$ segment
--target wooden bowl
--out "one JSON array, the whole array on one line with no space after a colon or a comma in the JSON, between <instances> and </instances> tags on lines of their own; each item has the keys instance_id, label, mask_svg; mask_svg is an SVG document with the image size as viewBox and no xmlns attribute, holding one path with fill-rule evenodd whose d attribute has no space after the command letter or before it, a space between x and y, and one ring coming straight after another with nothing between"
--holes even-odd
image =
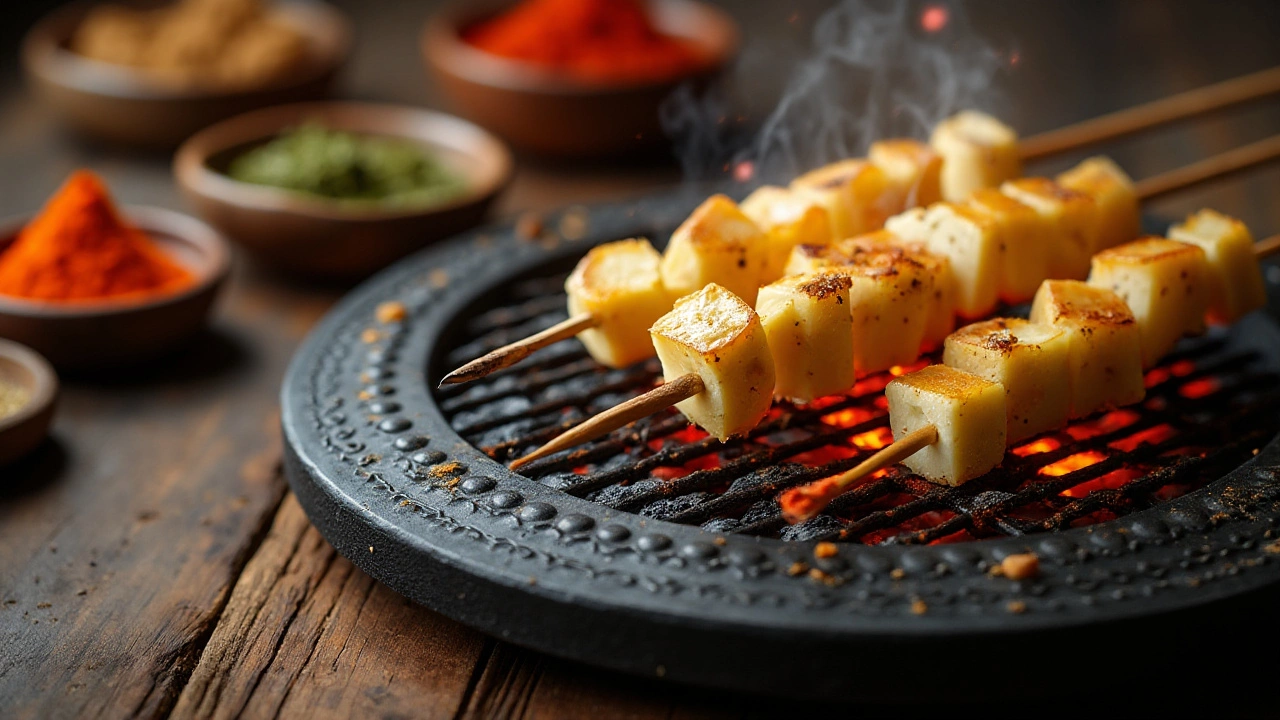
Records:
<instances>
[{"instance_id":1,"label":"wooden bowl","mask_svg":"<svg viewBox=\"0 0 1280 720\"><path fill-rule=\"evenodd\" d=\"M156 357L174 349L191 339L206 323L217 294L230 270L229 246L215 230L192 217L162 208L126 206L121 211L128 221L148 234L169 256L196 276L192 286L170 295L91 302L47 302L0 295L0 336L28 345L48 358L58 369L84 372L121 367ZM0 225L0 252L7 248L30 218L20 218Z\"/></svg>"},{"instance_id":2,"label":"wooden bowl","mask_svg":"<svg viewBox=\"0 0 1280 720\"><path fill-rule=\"evenodd\" d=\"M175 158L174 170L180 189L201 215L265 264L290 273L312 278L347 279L361 278L424 246L479 224L495 197L505 188L512 171L512 157L501 141L473 124L452 116L413 108L352 103L319 103L275 107L232 118L200 132L182 145ZM467 180L469 191L451 201L419 208L389 208L343 205L283 189L236 181L225 174L226 166L240 153L277 135L282 130L312 120L332 129L409 139L424 145Z\"/></svg>"},{"instance_id":3,"label":"wooden bowl","mask_svg":"<svg viewBox=\"0 0 1280 720\"><path fill-rule=\"evenodd\" d=\"M273 4L283 18L309 39L313 50L305 68L269 85L243 89L174 88L158 84L135 70L88 59L69 50L69 43L75 29L95 3L78 3L59 9L35 25L26 36L22 49L22 63L31 86L70 126L88 136L123 145L153 148L172 148L198 130L215 122L259 107L324 97L349 53L350 39L349 23L341 13L325 3L308 0L281 0Z\"/></svg>"},{"instance_id":4,"label":"wooden bowl","mask_svg":"<svg viewBox=\"0 0 1280 720\"><path fill-rule=\"evenodd\" d=\"M659 120L659 105L681 82L706 82L731 61L736 53L739 35L735 22L722 10L691 0L654 0L650 4L655 24L663 33L697 43L709 61L697 72L664 81L602 84L571 78L531 64L489 54L461 40L459 31L513 3L460 3L432 17L423 31L421 45L428 68L458 110L522 150L545 156L581 159L635 155L667 145Z\"/></svg>"},{"instance_id":5,"label":"wooden bowl","mask_svg":"<svg viewBox=\"0 0 1280 720\"><path fill-rule=\"evenodd\" d=\"M37 447L47 436L54 412L58 390L57 376L48 362L36 352L15 342L0 340L0 381L24 388L28 394L26 404L14 414L0 418L0 466L19 459Z\"/></svg>"}]
</instances>

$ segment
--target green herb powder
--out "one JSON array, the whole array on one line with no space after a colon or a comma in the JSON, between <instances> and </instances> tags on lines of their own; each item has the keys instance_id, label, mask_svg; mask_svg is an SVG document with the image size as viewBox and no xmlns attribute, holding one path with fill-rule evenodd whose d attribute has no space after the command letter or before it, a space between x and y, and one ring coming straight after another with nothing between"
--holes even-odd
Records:
<instances>
[{"instance_id":1,"label":"green herb powder","mask_svg":"<svg viewBox=\"0 0 1280 720\"><path fill-rule=\"evenodd\" d=\"M425 148L411 141L332 130L317 124L310 123L285 132L269 142L246 152L233 160L228 169L229 176L239 181L282 188L328 199L346 202L370 202L385 206L414 207L443 203L460 195L466 189L463 179L444 165Z\"/></svg>"}]
</instances>

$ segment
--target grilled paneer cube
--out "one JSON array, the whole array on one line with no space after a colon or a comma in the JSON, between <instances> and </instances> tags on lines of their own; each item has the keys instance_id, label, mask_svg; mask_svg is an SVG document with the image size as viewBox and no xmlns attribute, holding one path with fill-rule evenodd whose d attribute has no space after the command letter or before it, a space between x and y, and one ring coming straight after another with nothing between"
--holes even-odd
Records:
<instances>
[{"instance_id":1,"label":"grilled paneer cube","mask_svg":"<svg viewBox=\"0 0 1280 720\"><path fill-rule=\"evenodd\" d=\"M1042 280L1048 277L1050 242L1054 232L1049 222L1032 208L994 188L984 188L974 192L966 204L975 211L985 216L995 225L1003 257L998 294L1001 300L1011 304L1026 302L1032 298Z\"/></svg>"},{"instance_id":2,"label":"grilled paneer cube","mask_svg":"<svg viewBox=\"0 0 1280 720\"><path fill-rule=\"evenodd\" d=\"M850 298L855 370L861 374L886 370L893 366L909 364L918 358L928 321L928 313L934 292L933 279L922 263L901 252L862 252L853 255L849 264L839 269L851 279Z\"/></svg>"},{"instance_id":3,"label":"grilled paneer cube","mask_svg":"<svg viewBox=\"0 0 1280 720\"><path fill-rule=\"evenodd\" d=\"M943 199L953 202L963 201L977 189L998 186L1003 182L1022 175L1017 135L1012 129L990 116L976 111L964 111L938 124L930 139L930 145L943 159L941 174L941 186Z\"/></svg>"},{"instance_id":4,"label":"grilled paneer cube","mask_svg":"<svg viewBox=\"0 0 1280 720\"><path fill-rule=\"evenodd\" d=\"M589 313L596 319L596 326L579 334L579 338L596 361L611 367L623 367L652 356L654 352L648 329L656 320L671 309L672 301L663 285L659 271L661 256L645 239L628 239L605 244L594 248L578 263L565 285L570 315Z\"/></svg>"},{"instance_id":5,"label":"grilled paneer cube","mask_svg":"<svg viewBox=\"0 0 1280 720\"><path fill-rule=\"evenodd\" d=\"M944 365L933 365L892 380L885 389L893 435L898 439L927 425L935 426L938 436L937 441L908 457L903 463L914 472L937 484L957 486L988 472L1001 463L1006 451L1006 393L1002 385Z\"/></svg>"},{"instance_id":6,"label":"grilled paneer cube","mask_svg":"<svg viewBox=\"0 0 1280 720\"><path fill-rule=\"evenodd\" d=\"M944 340L955 328L955 303L956 287L949 260L944 256L928 252L923 243L906 241L886 229L838 242L833 248L846 254L858 251L881 251L897 249L922 266L932 279L933 291L930 297L922 348L926 352L941 348Z\"/></svg>"},{"instance_id":7,"label":"grilled paneer cube","mask_svg":"<svg viewBox=\"0 0 1280 720\"><path fill-rule=\"evenodd\" d=\"M1067 189L1046 178L1023 178L1006 182L1001 187L1001 191L1038 212L1046 224L1043 228L1050 233L1044 238L1049 244L1047 276L1057 279L1085 279L1089 271L1090 257L1097 244L1098 213L1096 204L1088 195Z\"/></svg>"},{"instance_id":8,"label":"grilled paneer cube","mask_svg":"<svg viewBox=\"0 0 1280 720\"><path fill-rule=\"evenodd\" d=\"M1195 244L1204 251L1211 271L1208 320L1216 324L1231 324L1247 314L1266 305L1267 297L1262 275L1257 259L1253 252L1253 238L1247 227L1240 221L1206 208L1190 216L1184 223L1175 225L1169 229L1169 239Z\"/></svg>"},{"instance_id":9,"label":"grilled paneer cube","mask_svg":"<svg viewBox=\"0 0 1280 720\"><path fill-rule=\"evenodd\" d=\"M1095 252L1133 240L1141 233L1141 218L1138 198L1132 181L1123 170L1108 158L1099 156L1087 159L1072 169L1057 176L1058 184L1070 190L1080 192L1092 198L1097 206L1097 222L1096 241L1091 251Z\"/></svg>"},{"instance_id":10,"label":"grilled paneer cube","mask_svg":"<svg viewBox=\"0 0 1280 720\"><path fill-rule=\"evenodd\" d=\"M1070 345L1067 333L1053 326L1018 319L1002 318L977 323L961 328L946 339L944 353L944 364L1003 385L1007 395L1007 440L1011 443L1066 425L1069 415L1071 396L1069 383Z\"/></svg>"},{"instance_id":11,"label":"grilled paneer cube","mask_svg":"<svg viewBox=\"0 0 1280 720\"><path fill-rule=\"evenodd\" d=\"M775 395L806 403L818 397L846 392L854 383L852 320L849 305L850 278L843 274L825 273L812 275L788 276L760 289L756 306L774 362L776 380L774 390Z\"/></svg>"},{"instance_id":12,"label":"grilled paneer cube","mask_svg":"<svg viewBox=\"0 0 1280 720\"><path fill-rule=\"evenodd\" d=\"M830 219L826 210L803 196L788 189L776 186L762 186L750 194L741 205L741 210L766 233L767 245L763 274L758 282L765 284L781 278L793 247L800 244L823 245L831 242L832 238Z\"/></svg>"},{"instance_id":13,"label":"grilled paneer cube","mask_svg":"<svg viewBox=\"0 0 1280 720\"><path fill-rule=\"evenodd\" d=\"M667 382L693 372L703 380L704 391L677 404L677 408L691 421L722 441L750 430L763 418L771 405L775 380L774 364L760 319L751 306L722 286L711 284L675 302L674 308L655 323L649 330Z\"/></svg>"},{"instance_id":14,"label":"grilled paneer cube","mask_svg":"<svg viewBox=\"0 0 1280 720\"><path fill-rule=\"evenodd\" d=\"M700 290L710 283L720 284L750 304L754 303L767 256L767 237L727 196L716 194L707 199L674 232L663 256L660 267L663 283L674 299Z\"/></svg>"},{"instance_id":15,"label":"grilled paneer cube","mask_svg":"<svg viewBox=\"0 0 1280 720\"><path fill-rule=\"evenodd\" d=\"M896 213L909 208L930 205L941 200L941 179L942 157L926 144L912 139L893 139L871 143L868 160L884 172L889 187L895 198L892 211Z\"/></svg>"},{"instance_id":16,"label":"grilled paneer cube","mask_svg":"<svg viewBox=\"0 0 1280 720\"><path fill-rule=\"evenodd\" d=\"M1099 252L1093 258L1088 284L1114 291L1125 301L1135 317L1140 333L1144 368L1152 367L1173 348L1183 335L1202 333L1205 328L1205 316L1211 293L1211 274L1205 252L1197 245L1154 237L1147 237Z\"/></svg>"},{"instance_id":17,"label":"grilled paneer cube","mask_svg":"<svg viewBox=\"0 0 1280 720\"><path fill-rule=\"evenodd\" d=\"M804 174L791 183L791 188L809 201L820 205L827 210L834 239L841 239L882 227L885 219L894 212L894 202L885 173L875 165L863 159L851 159L834 163Z\"/></svg>"},{"instance_id":18,"label":"grilled paneer cube","mask_svg":"<svg viewBox=\"0 0 1280 720\"><path fill-rule=\"evenodd\" d=\"M1035 296L1030 315L1030 321L1054 326L1066 332L1069 341L1071 402L1070 413L1072 417L1082 417L1104 408L1113 408L1140 402L1145 394L1140 335L1135 318L1126 303L1115 292L1072 280L1046 280Z\"/></svg>"},{"instance_id":19,"label":"grilled paneer cube","mask_svg":"<svg viewBox=\"0 0 1280 720\"><path fill-rule=\"evenodd\" d=\"M1003 269L1001 242L995 224L984 215L965 206L949 203L938 203L928 208L912 209L891 218L886 222L886 230L908 241L922 242L927 251L948 258L955 283L955 309L962 317L975 318L989 314L996 305L1000 277Z\"/></svg>"}]
</instances>

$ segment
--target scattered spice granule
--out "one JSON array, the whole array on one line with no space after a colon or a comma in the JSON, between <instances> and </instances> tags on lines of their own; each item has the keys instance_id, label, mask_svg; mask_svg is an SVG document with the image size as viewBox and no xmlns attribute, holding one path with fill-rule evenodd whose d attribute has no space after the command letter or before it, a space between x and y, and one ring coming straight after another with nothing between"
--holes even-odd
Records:
<instances>
[{"instance_id":1,"label":"scattered spice granule","mask_svg":"<svg viewBox=\"0 0 1280 720\"><path fill-rule=\"evenodd\" d=\"M1021 614L1026 612L1027 607L1024 601L1012 601L1006 605L1008 612L1015 614Z\"/></svg>"},{"instance_id":2,"label":"scattered spice granule","mask_svg":"<svg viewBox=\"0 0 1280 720\"><path fill-rule=\"evenodd\" d=\"M821 559L833 557L838 554L838 548L834 543L828 542L819 542L814 549L814 556Z\"/></svg>"},{"instance_id":3,"label":"scattered spice granule","mask_svg":"<svg viewBox=\"0 0 1280 720\"><path fill-rule=\"evenodd\" d=\"M379 304L376 309L375 314L377 321L383 324L399 323L407 317L407 309L403 303L396 301L387 301Z\"/></svg>"},{"instance_id":4,"label":"scattered spice granule","mask_svg":"<svg viewBox=\"0 0 1280 720\"><path fill-rule=\"evenodd\" d=\"M458 472L460 467L459 463L455 461L433 467L427 472L435 478L445 478Z\"/></svg>"},{"instance_id":5,"label":"scattered spice granule","mask_svg":"<svg viewBox=\"0 0 1280 720\"><path fill-rule=\"evenodd\" d=\"M436 268L431 271L428 275L428 283L435 289L442 289L448 285L450 281L448 273L444 269Z\"/></svg>"},{"instance_id":6,"label":"scattered spice granule","mask_svg":"<svg viewBox=\"0 0 1280 720\"><path fill-rule=\"evenodd\" d=\"M1039 564L1038 557L1032 553L1008 555L1002 562L1000 566L1005 576L1013 580L1022 580L1032 578L1039 574Z\"/></svg>"},{"instance_id":7,"label":"scattered spice granule","mask_svg":"<svg viewBox=\"0 0 1280 720\"><path fill-rule=\"evenodd\" d=\"M911 607L911 611L913 614L920 615L926 614L928 610L927 604L921 599L918 598L913 600Z\"/></svg>"},{"instance_id":8,"label":"scattered spice granule","mask_svg":"<svg viewBox=\"0 0 1280 720\"><path fill-rule=\"evenodd\" d=\"M366 344L372 344L381 339L382 335L379 331L373 328L366 328L361 334L361 340Z\"/></svg>"},{"instance_id":9,"label":"scattered spice granule","mask_svg":"<svg viewBox=\"0 0 1280 720\"><path fill-rule=\"evenodd\" d=\"M367 390L361 390L357 395L358 399L362 401L366 401L370 400L375 396Z\"/></svg>"},{"instance_id":10,"label":"scattered spice granule","mask_svg":"<svg viewBox=\"0 0 1280 720\"><path fill-rule=\"evenodd\" d=\"M369 548L368 549L371 554L374 553L374 546L369 546Z\"/></svg>"},{"instance_id":11,"label":"scattered spice granule","mask_svg":"<svg viewBox=\"0 0 1280 720\"><path fill-rule=\"evenodd\" d=\"M835 576L816 568L813 568L808 571L808 575L812 580L817 581L829 586L834 586L839 584L839 579Z\"/></svg>"},{"instance_id":12,"label":"scattered spice granule","mask_svg":"<svg viewBox=\"0 0 1280 720\"><path fill-rule=\"evenodd\" d=\"M1280 540L1268 544L1264 546L1263 549L1266 553L1271 554L1280 554Z\"/></svg>"},{"instance_id":13,"label":"scattered spice granule","mask_svg":"<svg viewBox=\"0 0 1280 720\"><path fill-rule=\"evenodd\" d=\"M788 575L794 577L804 574L809 570L809 566L806 563L797 561L793 563L788 567L787 572Z\"/></svg>"},{"instance_id":14,"label":"scattered spice granule","mask_svg":"<svg viewBox=\"0 0 1280 720\"><path fill-rule=\"evenodd\" d=\"M528 212L521 215L518 219L515 226L515 232L520 239L529 240L535 239L542 233L543 227L543 221L538 213Z\"/></svg>"},{"instance_id":15,"label":"scattered spice granule","mask_svg":"<svg viewBox=\"0 0 1280 720\"><path fill-rule=\"evenodd\" d=\"M890 577L895 580L900 580L905 578L906 574L904 570L900 568L894 568L890 573Z\"/></svg>"},{"instance_id":16,"label":"scattered spice granule","mask_svg":"<svg viewBox=\"0 0 1280 720\"><path fill-rule=\"evenodd\" d=\"M713 543L717 546L726 546L727 542L726 538L722 537L717 537L713 539Z\"/></svg>"},{"instance_id":17,"label":"scattered spice granule","mask_svg":"<svg viewBox=\"0 0 1280 720\"><path fill-rule=\"evenodd\" d=\"M36 607L39 609L46 609L51 607L51 603L47 602L38 603Z\"/></svg>"}]
</instances>

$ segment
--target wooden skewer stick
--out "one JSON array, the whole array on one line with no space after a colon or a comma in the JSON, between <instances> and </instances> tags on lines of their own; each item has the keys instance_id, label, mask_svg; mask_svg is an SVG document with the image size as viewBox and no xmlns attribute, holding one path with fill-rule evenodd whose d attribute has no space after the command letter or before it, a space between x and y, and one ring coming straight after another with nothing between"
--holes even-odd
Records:
<instances>
[{"instance_id":1,"label":"wooden skewer stick","mask_svg":"<svg viewBox=\"0 0 1280 720\"><path fill-rule=\"evenodd\" d=\"M783 517L789 523L794 524L808 520L819 514L829 503L863 478L881 469L900 462L921 449L937 441L938 436L935 426L928 425L894 441L846 473L785 491L780 498ZM1253 250L1256 258L1263 259L1280 252L1280 234L1255 243Z\"/></svg>"},{"instance_id":2,"label":"wooden skewer stick","mask_svg":"<svg viewBox=\"0 0 1280 720\"><path fill-rule=\"evenodd\" d=\"M864 478L884 468L898 463L938 440L938 433L934 425L926 425L893 442L845 473L786 491L780 498L784 519L793 524L807 520L819 514L833 499Z\"/></svg>"},{"instance_id":3,"label":"wooden skewer stick","mask_svg":"<svg viewBox=\"0 0 1280 720\"><path fill-rule=\"evenodd\" d=\"M510 469L515 470L534 460L584 443L604 435L639 419L659 411L703 392L705 386L700 376L690 373L679 377L637 397L620 404L593 417L559 436L525 456L510 463Z\"/></svg>"},{"instance_id":4,"label":"wooden skewer stick","mask_svg":"<svg viewBox=\"0 0 1280 720\"><path fill-rule=\"evenodd\" d=\"M1210 180L1224 177L1264 163L1280 159L1280 134L1239 148L1234 149L1176 169L1139 181L1135 185L1136 193L1141 200L1149 200Z\"/></svg>"},{"instance_id":5,"label":"wooden skewer stick","mask_svg":"<svg viewBox=\"0 0 1280 720\"><path fill-rule=\"evenodd\" d=\"M468 363L446 375L440 382L440 386L467 382L484 377L498 370L513 365L537 350L555 343L575 336L584 330L592 328L598 324L597 319L589 313L582 313L526 338L494 350L479 358Z\"/></svg>"},{"instance_id":6,"label":"wooden skewer stick","mask_svg":"<svg viewBox=\"0 0 1280 720\"><path fill-rule=\"evenodd\" d=\"M1280 66L1175 95L1031 137L1022 141L1019 146L1022 159L1028 160L1064 152L1128 135L1161 125L1258 99L1280 92Z\"/></svg>"}]
</instances>

